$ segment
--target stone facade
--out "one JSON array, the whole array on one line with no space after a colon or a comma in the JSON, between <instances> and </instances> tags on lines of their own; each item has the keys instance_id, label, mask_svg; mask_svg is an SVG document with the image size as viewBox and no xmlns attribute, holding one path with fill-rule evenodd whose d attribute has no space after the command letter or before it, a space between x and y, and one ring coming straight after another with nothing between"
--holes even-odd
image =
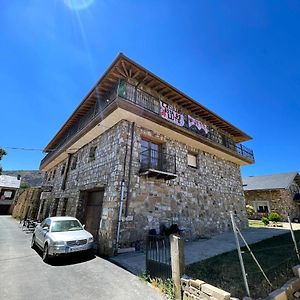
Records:
<instances>
[{"instance_id":1,"label":"stone facade","mask_svg":"<svg viewBox=\"0 0 300 300\"><path fill-rule=\"evenodd\" d=\"M140 247L146 235L150 229L154 229L158 232L162 225L169 226L173 224L177 224L187 239L194 239L231 229L229 212L234 211L237 216L239 226L243 228L247 226L247 219L239 165L220 158L216 156L171 139L156 132L136 125L128 121L122 120L114 126L70 156L70 163L68 168L66 160L60 163L52 169L48 171L45 177L44 184L52 187L51 192L43 192L41 196L41 217L51 215L56 202L55 214L60 216L67 198L66 215L76 216L84 223L86 202L85 191L100 189L104 190L101 220L98 233L101 254L112 255L116 249L116 239L122 180L125 184L124 195L124 204L120 229L120 236L119 247ZM167 180L163 178L159 179L140 175L140 155L142 138L151 140L161 144L168 155L176 156L176 178ZM187 165L187 155L189 151L197 156L197 169ZM95 159L91 160L90 155L90 147L96 147ZM72 163L76 156L76 168Z\"/></svg>"},{"instance_id":2,"label":"stone facade","mask_svg":"<svg viewBox=\"0 0 300 300\"><path fill-rule=\"evenodd\" d=\"M282 217L282 221L287 221L287 217L289 213L291 219L296 217L300 217L300 212L299 205L293 200L294 196L294 191L290 189L283 189L261 190L253 190L245 191L246 204L253 206L255 209L256 202L267 202L270 210L279 213ZM262 217L267 215L269 213L259 213L255 212L252 218L259 219Z\"/></svg>"},{"instance_id":3,"label":"stone facade","mask_svg":"<svg viewBox=\"0 0 300 300\"><path fill-rule=\"evenodd\" d=\"M13 210L12 215L15 218L21 219L28 218L35 219L37 218L40 202L41 188L35 187L37 188L32 188L22 189L18 190L18 192L15 198Z\"/></svg>"}]
</instances>

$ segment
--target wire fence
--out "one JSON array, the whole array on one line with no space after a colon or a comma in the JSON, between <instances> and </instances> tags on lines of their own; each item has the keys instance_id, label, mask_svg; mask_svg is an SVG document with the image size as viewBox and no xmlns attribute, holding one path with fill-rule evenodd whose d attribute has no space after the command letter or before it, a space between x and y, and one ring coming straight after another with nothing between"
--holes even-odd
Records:
<instances>
[{"instance_id":1,"label":"wire fence","mask_svg":"<svg viewBox=\"0 0 300 300\"><path fill-rule=\"evenodd\" d=\"M244 280L245 290L248 296L251 297L250 293L252 288L258 290L255 286L258 282L260 286L259 289L264 291L267 294L284 283L282 280L286 280L293 276L292 267L299 263L300 259L298 250L300 243L296 239L290 220L290 234L288 235L274 237L266 242L252 245L250 247L237 226L236 226L233 213L231 214L233 230L235 235L238 255L239 253L240 266ZM240 239L241 239L246 246L240 247ZM269 242L272 246L261 246ZM263 296L261 295L257 295L254 290L255 296Z\"/></svg>"}]
</instances>

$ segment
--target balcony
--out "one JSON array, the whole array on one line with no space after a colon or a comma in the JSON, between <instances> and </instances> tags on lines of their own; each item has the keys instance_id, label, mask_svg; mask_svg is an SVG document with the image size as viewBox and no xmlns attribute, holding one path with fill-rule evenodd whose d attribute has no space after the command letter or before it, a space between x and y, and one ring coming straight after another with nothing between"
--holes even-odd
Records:
<instances>
[{"instance_id":1,"label":"balcony","mask_svg":"<svg viewBox=\"0 0 300 300\"><path fill-rule=\"evenodd\" d=\"M67 129L62 138L58 140L55 146L55 149L51 149L41 162L42 165L51 159L59 150L63 149L68 142L87 126L101 116L106 109L114 102L123 101L127 101L155 115L163 121L165 121L161 113L160 100L146 92L120 79L119 81L110 92L96 101L86 112L80 119L79 121ZM226 151L237 156L247 160L249 162L254 162L254 155L252 150L241 144L236 144L233 140L217 131L216 129L206 125L207 129L207 132L201 130L197 130L197 128L188 126L188 115L181 114L184 116L184 124L180 127L190 132L197 135L204 141L207 141L209 145L213 144Z\"/></svg>"},{"instance_id":2,"label":"balcony","mask_svg":"<svg viewBox=\"0 0 300 300\"><path fill-rule=\"evenodd\" d=\"M173 179L177 177L176 172L176 156L167 154L161 151L153 150L154 149L149 149L140 153L140 175L142 175L150 177L154 177L158 179L162 178L168 180Z\"/></svg>"},{"instance_id":3,"label":"balcony","mask_svg":"<svg viewBox=\"0 0 300 300\"><path fill-rule=\"evenodd\" d=\"M118 96L135 103L137 105L161 117L160 114L160 101L156 98L144 91L137 89L132 85L128 83L123 81L119 85L117 94ZM208 128L210 129L206 135L204 131L197 132L197 134L211 142L222 146L251 161L254 162L254 155L253 150L250 149L241 144L237 144L231 139L226 136L219 133L214 129ZM195 132L194 128L190 128L186 125L187 121L183 126L184 128Z\"/></svg>"}]
</instances>

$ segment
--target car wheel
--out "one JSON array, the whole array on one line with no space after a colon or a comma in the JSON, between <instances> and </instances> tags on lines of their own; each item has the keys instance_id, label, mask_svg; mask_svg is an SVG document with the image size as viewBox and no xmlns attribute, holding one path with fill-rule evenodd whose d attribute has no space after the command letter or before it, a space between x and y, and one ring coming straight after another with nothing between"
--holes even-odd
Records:
<instances>
[{"instance_id":1,"label":"car wheel","mask_svg":"<svg viewBox=\"0 0 300 300\"><path fill-rule=\"evenodd\" d=\"M44 246L43 252L42 254L42 258L44 262L47 262L49 259L48 250L48 246L47 242Z\"/></svg>"},{"instance_id":2,"label":"car wheel","mask_svg":"<svg viewBox=\"0 0 300 300\"><path fill-rule=\"evenodd\" d=\"M36 244L35 240L35 236L33 234L31 242L31 248L34 249L35 249Z\"/></svg>"}]
</instances>

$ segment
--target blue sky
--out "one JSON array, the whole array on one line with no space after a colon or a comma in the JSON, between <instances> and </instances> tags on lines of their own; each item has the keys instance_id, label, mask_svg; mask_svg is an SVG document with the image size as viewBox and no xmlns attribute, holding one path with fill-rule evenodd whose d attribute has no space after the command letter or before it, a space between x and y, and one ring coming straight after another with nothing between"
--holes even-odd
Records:
<instances>
[{"instance_id":1,"label":"blue sky","mask_svg":"<svg viewBox=\"0 0 300 300\"><path fill-rule=\"evenodd\" d=\"M0 20L0 80L2 128L0 132L0 144L9 154L0 162L5 170L20 169L37 169L44 154L40 151L23 151L6 148L13 147L43 149L56 132L118 53L122 52L226 119L252 136L253 140L244 144L255 151L256 164L242 168L243 175L251 175L300 170L299 140L300 88L300 1L230 1L197 0L193 1L160 0L146 1L89 0L48 0L1 1Z\"/></svg>"}]
</instances>

